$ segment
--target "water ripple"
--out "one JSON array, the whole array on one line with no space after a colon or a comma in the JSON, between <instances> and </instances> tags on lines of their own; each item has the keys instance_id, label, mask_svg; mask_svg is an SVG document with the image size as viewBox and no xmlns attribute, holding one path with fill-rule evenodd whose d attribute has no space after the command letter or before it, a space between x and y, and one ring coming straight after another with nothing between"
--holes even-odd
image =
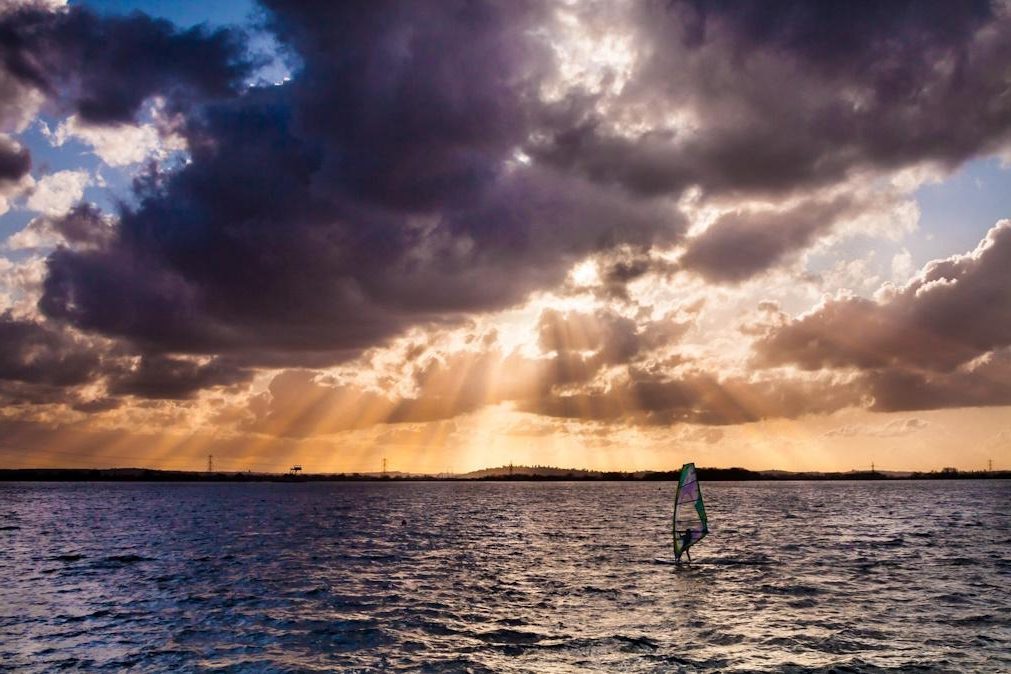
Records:
<instances>
[{"instance_id":1,"label":"water ripple","mask_svg":"<svg viewBox=\"0 0 1011 674\"><path fill-rule=\"evenodd\" d=\"M714 533L694 551L695 564L679 567L654 562L669 555L670 484L640 483L53 484L0 484L0 547L0 671L47 672L63 668L92 671L353 672L689 672L719 670L811 672L994 671L1011 669L1010 482L980 481L939 490L936 483L716 483L704 485Z\"/></svg>"}]
</instances>

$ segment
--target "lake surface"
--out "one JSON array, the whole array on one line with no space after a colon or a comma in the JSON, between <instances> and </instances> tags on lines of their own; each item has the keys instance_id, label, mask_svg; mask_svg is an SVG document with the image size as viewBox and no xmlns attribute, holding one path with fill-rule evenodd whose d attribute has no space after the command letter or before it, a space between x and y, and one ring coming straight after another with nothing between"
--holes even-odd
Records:
<instances>
[{"instance_id":1,"label":"lake surface","mask_svg":"<svg viewBox=\"0 0 1011 674\"><path fill-rule=\"evenodd\" d=\"M1011 670L1011 481L702 483L713 533L693 550L694 564L677 567L654 563L670 554L670 513L675 485L664 483L561 483L35 484L0 483L0 671L46 672L66 667L86 670L276 672L323 671L519 672L748 670L752 671Z\"/></svg>"}]
</instances>

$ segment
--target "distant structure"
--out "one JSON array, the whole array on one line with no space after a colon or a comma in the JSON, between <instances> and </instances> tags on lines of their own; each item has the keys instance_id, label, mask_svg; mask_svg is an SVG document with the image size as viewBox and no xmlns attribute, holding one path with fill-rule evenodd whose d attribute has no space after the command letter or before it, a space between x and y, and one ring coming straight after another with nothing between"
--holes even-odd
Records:
<instances>
[{"instance_id":1,"label":"distant structure","mask_svg":"<svg viewBox=\"0 0 1011 674\"><path fill-rule=\"evenodd\" d=\"M213 472L213 454L209 454L208 457L207 470L208 474Z\"/></svg>"},{"instance_id":2,"label":"distant structure","mask_svg":"<svg viewBox=\"0 0 1011 674\"><path fill-rule=\"evenodd\" d=\"M296 476L300 474L302 470L302 466L299 464L295 464L297 465L292 465L290 469L288 474L292 476Z\"/></svg>"},{"instance_id":3,"label":"distant structure","mask_svg":"<svg viewBox=\"0 0 1011 674\"><path fill-rule=\"evenodd\" d=\"M992 459L989 459L988 462L988 472L992 472Z\"/></svg>"},{"instance_id":4,"label":"distant structure","mask_svg":"<svg viewBox=\"0 0 1011 674\"><path fill-rule=\"evenodd\" d=\"M385 477L387 474L387 458L383 456L382 461L382 475Z\"/></svg>"}]
</instances>

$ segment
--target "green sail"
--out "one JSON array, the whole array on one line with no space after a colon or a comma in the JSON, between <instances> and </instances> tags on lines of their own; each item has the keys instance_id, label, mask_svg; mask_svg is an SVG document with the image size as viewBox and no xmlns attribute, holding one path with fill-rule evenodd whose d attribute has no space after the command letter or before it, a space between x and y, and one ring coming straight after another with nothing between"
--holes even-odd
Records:
<instances>
[{"instance_id":1,"label":"green sail","mask_svg":"<svg viewBox=\"0 0 1011 674\"><path fill-rule=\"evenodd\" d=\"M675 499L672 529L675 556L679 557L693 545L700 541L708 532L708 523L701 492L694 463L687 463L682 466Z\"/></svg>"}]
</instances>

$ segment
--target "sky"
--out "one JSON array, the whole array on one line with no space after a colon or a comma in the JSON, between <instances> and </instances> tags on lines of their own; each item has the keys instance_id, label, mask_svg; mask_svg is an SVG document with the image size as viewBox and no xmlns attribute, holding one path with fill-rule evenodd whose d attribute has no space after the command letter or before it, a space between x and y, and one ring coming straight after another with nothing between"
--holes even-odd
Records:
<instances>
[{"instance_id":1,"label":"sky","mask_svg":"<svg viewBox=\"0 0 1011 674\"><path fill-rule=\"evenodd\" d=\"M668 470L688 460L706 466L796 470L1011 468L1011 2L949 2L511 1L330 3L271 0L5 0L0 3L0 466L204 468L210 454L219 470L379 471L455 473L511 463L617 470Z\"/></svg>"}]
</instances>

